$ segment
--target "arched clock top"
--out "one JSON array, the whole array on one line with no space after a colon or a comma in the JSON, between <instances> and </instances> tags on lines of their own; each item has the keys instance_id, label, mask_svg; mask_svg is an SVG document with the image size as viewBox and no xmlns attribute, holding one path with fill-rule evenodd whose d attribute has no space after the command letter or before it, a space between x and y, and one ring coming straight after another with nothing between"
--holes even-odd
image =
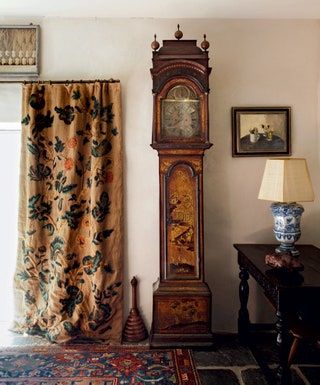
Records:
<instances>
[{"instance_id":1,"label":"arched clock top","mask_svg":"<svg viewBox=\"0 0 320 385\"><path fill-rule=\"evenodd\" d=\"M165 175L166 178L169 178L177 167L183 166L187 168L188 168L189 171L191 176L194 177L200 174L202 174L202 158L193 159L187 158L183 159L175 160L169 157L165 157L167 159L162 161L161 166L160 173Z\"/></svg>"},{"instance_id":2,"label":"arched clock top","mask_svg":"<svg viewBox=\"0 0 320 385\"><path fill-rule=\"evenodd\" d=\"M180 75L171 79L164 84L157 94L157 95L161 97L161 98L168 97L168 94L172 93L172 89L176 88L178 86L182 87L183 86L187 89L189 89L191 93L195 94L195 97L200 97L206 93L202 91L201 87L198 82L194 79L190 79L184 75ZM189 95L181 95L181 99L183 99L188 96Z\"/></svg>"},{"instance_id":3,"label":"arched clock top","mask_svg":"<svg viewBox=\"0 0 320 385\"><path fill-rule=\"evenodd\" d=\"M187 144L191 147L207 148L211 146L209 142L208 123L208 94L201 91L198 83L184 76L180 76L170 80L164 84L162 88L158 94L154 95L154 124L152 144L152 148L180 148Z\"/></svg>"},{"instance_id":4,"label":"arched clock top","mask_svg":"<svg viewBox=\"0 0 320 385\"><path fill-rule=\"evenodd\" d=\"M192 81L197 84L201 92L205 92L209 93L209 80L208 78L212 68L208 68L202 64L193 62L189 60L175 60L171 62L166 64L160 63L158 67L150 70L153 78L153 93L159 93L165 84L172 79L176 79L177 77L184 76Z\"/></svg>"},{"instance_id":5,"label":"arched clock top","mask_svg":"<svg viewBox=\"0 0 320 385\"><path fill-rule=\"evenodd\" d=\"M156 39L152 42L153 56L153 65L151 72L153 83L154 107L153 122L152 147L157 150L168 149L183 149L188 150L196 149L203 150L210 147L209 136L208 102L209 90L209 76L210 72L208 50L209 44L205 37L199 48L196 40L182 40L183 34L179 27L175 34L176 40L164 40L162 46Z\"/></svg>"},{"instance_id":6,"label":"arched clock top","mask_svg":"<svg viewBox=\"0 0 320 385\"><path fill-rule=\"evenodd\" d=\"M211 72L211 68L209 65L208 49L210 45L204 33L204 39L198 48L196 40L182 40L183 34L178 24L178 29L174 35L177 40L163 40L162 47L154 34L154 40L151 44L153 51L153 66L151 70L153 81L153 93L158 93L166 82L175 77L181 76L181 74L198 83L203 92L209 92L209 76Z\"/></svg>"},{"instance_id":7,"label":"arched clock top","mask_svg":"<svg viewBox=\"0 0 320 385\"><path fill-rule=\"evenodd\" d=\"M168 99L173 100L178 100L182 101L187 100L193 100L197 99L198 101L198 98L194 91L186 85L182 84L183 85L177 85L170 89L166 95Z\"/></svg>"}]
</instances>

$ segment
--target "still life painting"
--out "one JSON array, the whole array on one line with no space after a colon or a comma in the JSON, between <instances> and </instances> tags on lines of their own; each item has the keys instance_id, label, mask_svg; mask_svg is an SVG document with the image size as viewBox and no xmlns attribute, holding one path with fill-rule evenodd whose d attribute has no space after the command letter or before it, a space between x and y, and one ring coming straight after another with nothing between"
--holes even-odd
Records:
<instances>
[{"instance_id":1,"label":"still life painting","mask_svg":"<svg viewBox=\"0 0 320 385\"><path fill-rule=\"evenodd\" d=\"M234 157L243 156L291 155L290 124L291 111L290 107L232 107L232 154Z\"/></svg>"}]
</instances>

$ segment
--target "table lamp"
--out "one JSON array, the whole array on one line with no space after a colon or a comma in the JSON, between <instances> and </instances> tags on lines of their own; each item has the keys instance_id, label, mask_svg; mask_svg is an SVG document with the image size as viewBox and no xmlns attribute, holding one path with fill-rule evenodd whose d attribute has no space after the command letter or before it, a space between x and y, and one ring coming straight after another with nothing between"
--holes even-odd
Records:
<instances>
[{"instance_id":1,"label":"table lamp","mask_svg":"<svg viewBox=\"0 0 320 385\"><path fill-rule=\"evenodd\" d=\"M271 205L271 209L274 219L274 233L277 240L281 244L274 250L278 253L288 252L293 256L298 256L299 252L295 247L294 243L299 239L301 234L300 225L301 216L304 210L303 206L295 202L314 201L314 194L307 166L306 159L300 158L273 158L267 160L261 185L258 199L273 201Z\"/></svg>"}]
</instances>

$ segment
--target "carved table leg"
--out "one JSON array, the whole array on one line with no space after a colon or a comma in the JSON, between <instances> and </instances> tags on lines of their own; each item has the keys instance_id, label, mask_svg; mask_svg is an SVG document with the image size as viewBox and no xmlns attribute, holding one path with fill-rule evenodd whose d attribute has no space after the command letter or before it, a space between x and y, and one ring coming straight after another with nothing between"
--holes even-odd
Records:
<instances>
[{"instance_id":1,"label":"carved table leg","mask_svg":"<svg viewBox=\"0 0 320 385\"><path fill-rule=\"evenodd\" d=\"M277 334L277 343L279 355L279 366L277 370L277 385L291 385L292 381L291 374L288 362L289 348L289 343L290 339L287 321L284 315L281 311L277 310L276 314L277 318L276 326Z\"/></svg>"},{"instance_id":2,"label":"carved table leg","mask_svg":"<svg viewBox=\"0 0 320 385\"><path fill-rule=\"evenodd\" d=\"M240 266L240 271L239 275L240 279L239 291L240 305L240 309L238 315L238 330L239 338L241 342L246 342L246 337L247 339L250 324L249 315L247 307L248 300L249 294L249 287L248 283L249 275L246 269L242 266Z\"/></svg>"}]
</instances>

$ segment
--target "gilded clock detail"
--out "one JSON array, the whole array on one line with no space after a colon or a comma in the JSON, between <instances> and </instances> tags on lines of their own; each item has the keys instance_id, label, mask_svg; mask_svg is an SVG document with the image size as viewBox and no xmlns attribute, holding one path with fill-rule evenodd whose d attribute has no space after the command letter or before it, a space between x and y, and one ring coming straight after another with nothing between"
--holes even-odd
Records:
<instances>
[{"instance_id":1,"label":"gilded clock detail","mask_svg":"<svg viewBox=\"0 0 320 385\"><path fill-rule=\"evenodd\" d=\"M187 333L191 331L200 333L202 332L206 332L207 328L206 323L207 316L206 315L206 310L208 306L207 299L203 298L198 299L194 299L186 297L182 297L177 299L164 299L158 302L158 312L159 318L158 318L155 326L160 332L173 333L180 332Z\"/></svg>"},{"instance_id":2,"label":"gilded clock detail","mask_svg":"<svg viewBox=\"0 0 320 385\"><path fill-rule=\"evenodd\" d=\"M193 91L185 85L179 85L170 89L165 99L161 101L162 124L161 129L163 138L178 137L190 138L191 137L199 136L199 100Z\"/></svg>"}]
</instances>

